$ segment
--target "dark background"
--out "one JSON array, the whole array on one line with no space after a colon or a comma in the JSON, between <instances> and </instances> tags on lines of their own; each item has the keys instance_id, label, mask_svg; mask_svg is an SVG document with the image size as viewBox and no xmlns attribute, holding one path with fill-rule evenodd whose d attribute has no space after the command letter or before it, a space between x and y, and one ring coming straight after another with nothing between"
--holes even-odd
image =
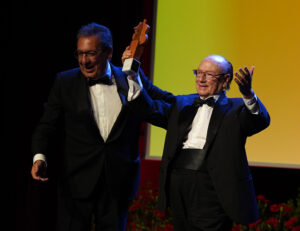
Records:
<instances>
[{"instance_id":1,"label":"dark background","mask_svg":"<svg viewBox=\"0 0 300 231\"><path fill-rule=\"evenodd\" d=\"M124 50L130 43L134 27L146 17L151 25L152 15L152 2L146 3L142 1L135 0L133 1L105 1L72 3L67 7L62 7L62 3L47 2L37 3L23 2L0 9L1 16L3 47L5 51L4 59L1 77L2 81L2 114L4 114L4 130L3 164L5 168L2 175L4 180L2 190L6 193L2 204L8 205L3 208L5 215L5 222L10 230L27 231L52 230L54 226L56 193L55 182L55 164L49 163L50 182L46 184L34 182L31 178L30 172L32 164L32 154L30 149L32 132L43 111L43 106L47 99L48 94L57 73L77 66L77 61L72 54L76 48L76 34L81 26L93 22L105 25L111 30L114 43L112 63L121 66L121 56ZM144 53L143 63L148 63L151 41ZM145 72L149 71L149 65L143 65Z\"/></svg>"},{"instance_id":2,"label":"dark background","mask_svg":"<svg viewBox=\"0 0 300 231\"><path fill-rule=\"evenodd\" d=\"M32 162L32 154L30 148L32 132L43 111L43 105L46 101L51 86L57 72L72 68L77 66L77 62L73 55L76 45L76 33L81 26L91 22L102 24L110 28L114 42L114 49L112 62L116 65L121 65L121 56L126 46L130 44L133 28L145 18L153 30L153 5L152 1L135 0L131 1L105 1L78 3L73 2L69 7L63 7L57 3L32 4L27 2L19 3L14 6L1 8L0 12L2 28L2 66L1 70L2 108L4 146L2 148L2 192L4 192L3 203L4 221L3 228L7 222L6 230L29 231L49 231L53 229L55 216L55 164L49 167L50 181L46 184L37 183L32 180L30 173ZM284 202L297 194L297 189L300 185L300 170L273 168L251 167L257 194L263 194L269 199L275 202ZM150 40L146 47L142 60L144 72L149 76L152 37L150 33ZM144 129L141 129L141 154L144 149Z\"/></svg>"}]
</instances>

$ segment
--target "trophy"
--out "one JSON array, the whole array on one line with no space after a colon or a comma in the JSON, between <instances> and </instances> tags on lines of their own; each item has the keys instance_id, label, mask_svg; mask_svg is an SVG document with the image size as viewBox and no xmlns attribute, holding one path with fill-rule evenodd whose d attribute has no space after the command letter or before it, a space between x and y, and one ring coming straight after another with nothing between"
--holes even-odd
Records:
<instances>
[{"instance_id":1,"label":"trophy","mask_svg":"<svg viewBox=\"0 0 300 231\"><path fill-rule=\"evenodd\" d=\"M144 44L147 42L148 38L147 32L148 32L150 27L146 23L146 19L144 19L143 22L140 22L137 27L134 28L135 31L132 37L132 40L130 44L130 49L132 54L130 58L126 59L125 60L123 66L122 71L126 73L127 75L136 76L139 70L140 64L140 58L142 54L144 48Z\"/></svg>"}]
</instances>

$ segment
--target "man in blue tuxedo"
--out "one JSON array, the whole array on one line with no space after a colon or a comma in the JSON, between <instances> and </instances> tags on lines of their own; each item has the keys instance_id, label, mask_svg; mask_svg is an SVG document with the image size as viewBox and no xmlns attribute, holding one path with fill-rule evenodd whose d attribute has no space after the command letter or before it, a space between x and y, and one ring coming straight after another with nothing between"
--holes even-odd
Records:
<instances>
[{"instance_id":1,"label":"man in blue tuxedo","mask_svg":"<svg viewBox=\"0 0 300 231\"><path fill-rule=\"evenodd\" d=\"M159 195L158 201L159 209L165 211L169 205L172 210L175 231L228 231L232 229L232 220L242 224L248 224L258 219L258 210L253 183L246 156L245 145L247 137L255 134L268 127L270 120L267 110L262 103L256 96L252 88L252 78L254 67L241 69L235 73L235 79L243 98L228 98L224 91L229 89L233 76L233 69L231 63L221 55L211 55L202 60L198 68L194 71L197 94L176 96L172 104L157 100L153 100L149 97L142 84L138 84L138 77L130 77L136 85L135 90L141 94L130 102L133 108L137 107L136 112L140 114L150 123L167 129L160 172Z\"/></svg>"},{"instance_id":2,"label":"man in blue tuxedo","mask_svg":"<svg viewBox=\"0 0 300 231\"><path fill-rule=\"evenodd\" d=\"M61 125L64 133L64 148L63 155L59 157L58 210L57 229L63 231L90 231L92 213L95 215L96 230L109 231L125 230L129 202L136 195L139 179L140 160L138 153L138 141L141 122L141 118L135 115L127 104L127 97L132 97L132 94L127 92L129 87L126 74L122 72L120 67L114 66L110 61L112 54L113 47L111 34L108 28L95 23L91 23L82 27L77 34L77 49L75 53L80 67L59 73L51 90L44 113L34 132L32 140L32 147L34 158L31 173L34 179L40 181L48 181L48 177L42 174L47 166L46 158L51 159L49 150L58 129ZM141 70L139 75L145 89L153 99L169 100L173 98L171 94L163 91L154 86L145 76Z\"/></svg>"}]
</instances>

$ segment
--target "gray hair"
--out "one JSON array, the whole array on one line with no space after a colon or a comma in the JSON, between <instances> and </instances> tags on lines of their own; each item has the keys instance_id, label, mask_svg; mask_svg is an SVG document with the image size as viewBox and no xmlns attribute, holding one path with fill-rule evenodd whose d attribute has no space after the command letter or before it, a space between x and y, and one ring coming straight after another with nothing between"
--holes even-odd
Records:
<instances>
[{"instance_id":1,"label":"gray hair","mask_svg":"<svg viewBox=\"0 0 300 231\"><path fill-rule=\"evenodd\" d=\"M113 44L112 37L110 30L106 27L104 26L93 22L93 23L88 24L81 27L77 34L77 40L82 37L98 36L96 37L98 37L100 41L100 45L104 52L108 50L113 48Z\"/></svg>"}]
</instances>

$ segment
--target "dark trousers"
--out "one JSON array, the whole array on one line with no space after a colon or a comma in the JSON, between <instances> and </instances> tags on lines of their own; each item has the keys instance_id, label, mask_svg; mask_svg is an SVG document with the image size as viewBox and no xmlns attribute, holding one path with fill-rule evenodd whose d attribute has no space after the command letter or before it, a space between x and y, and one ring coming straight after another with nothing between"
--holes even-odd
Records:
<instances>
[{"instance_id":1,"label":"dark trousers","mask_svg":"<svg viewBox=\"0 0 300 231\"><path fill-rule=\"evenodd\" d=\"M200 171L185 169L173 169L171 174L170 185L170 201L173 217L174 231L230 231L232 227L232 221L225 213L219 201L219 199L216 193L210 177L207 171Z\"/></svg>"},{"instance_id":2,"label":"dark trousers","mask_svg":"<svg viewBox=\"0 0 300 231\"><path fill-rule=\"evenodd\" d=\"M129 203L128 199L122 199L114 197L106 188L100 187L100 183L97 188L94 192L89 198L80 199L76 199L60 195L58 197L58 206L57 227L57 231L90 231L92 222L95 226L95 231L125 231L128 212Z\"/></svg>"}]
</instances>

